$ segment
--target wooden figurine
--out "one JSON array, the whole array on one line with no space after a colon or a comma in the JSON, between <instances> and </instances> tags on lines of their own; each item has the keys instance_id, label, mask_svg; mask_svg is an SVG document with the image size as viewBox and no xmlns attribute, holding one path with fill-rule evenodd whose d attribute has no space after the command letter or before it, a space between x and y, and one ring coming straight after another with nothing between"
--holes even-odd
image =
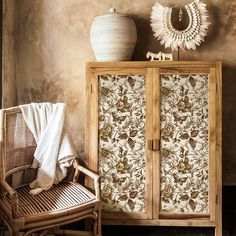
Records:
<instances>
[{"instance_id":1,"label":"wooden figurine","mask_svg":"<svg viewBox=\"0 0 236 236\"><path fill-rule=\"evenodd\" d=\"M146 58L152 58L149 60L153 61L155 60L164 61L168 60L169 61L173 61L173 54L171 53L164 53L160 51L159 53L154 53L149 51L146 55Z\"/></svg>"}]
</instances>

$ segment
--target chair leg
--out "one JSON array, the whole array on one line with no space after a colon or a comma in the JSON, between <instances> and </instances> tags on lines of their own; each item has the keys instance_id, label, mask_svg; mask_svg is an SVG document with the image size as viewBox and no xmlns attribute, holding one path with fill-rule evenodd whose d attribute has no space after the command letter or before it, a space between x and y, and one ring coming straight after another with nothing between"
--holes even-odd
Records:
<instances>
[{"instance_id":1,"label":"chair leg","mask_svg":"<svg viewBox=\"0 0 236 236\"><path fill-rule=\"evenodd\" d=\"M12 234L14 236L19 236L19 231L13 231Z\"/></svg>"},{"instance_id":2,"label":"chair leg","mask_svg":"<svg viewBox=\"0 0 236 236\"><path fill-rule=\"evenodd\" d=\"M93 236L97 236L97 219L96 219L93 224L93 233L92 234Z\"/></svg>"},{"instance_id":3,"label":"chair leg","mask_svg":"<svg viewBox=\"0 0 236 236\"><path fill-rule=\"evenodd\" d=\"M101 227L101 209L98 210L97 220L98 224L97 222L97 236L102 236Z\"/></svg>"},{"instance_id":4,"label":"chair leg","mask_svg":"<svg viewBox=\"0 0 236 236\"><path fill-rule=\"evenodd\" d=\"M100 210L96 210L98 211L94 213L96 215L96 219L93 225L93 235L96 236L100 236L102 235L101 230L101 209L98 209Z\"/></svg>"}]
</instances>

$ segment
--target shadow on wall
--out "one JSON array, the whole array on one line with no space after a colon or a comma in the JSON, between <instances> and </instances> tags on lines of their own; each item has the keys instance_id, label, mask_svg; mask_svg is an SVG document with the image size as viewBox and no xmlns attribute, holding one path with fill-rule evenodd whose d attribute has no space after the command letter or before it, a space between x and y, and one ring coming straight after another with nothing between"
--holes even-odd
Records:
<instances>
[{"instance_id":1,"label":"shadow on wall","mask_svg":"<svg viewBox=\"0 0 236 236\"><path fill-rule=\"evenodd\" d=\"M210 23L208 32L206 38L205 36L205 41L201 44L199 49L196 49L202 51L207 50L212 47L215 47L215 44L219 39L222 40L221 35L221 30L223 26L223 23L220 16L220 9L218 6L214 5L209 5L209 12L210 10L209 17L209 21ZM215 27L216 26L218 27Z\"/></svg>"},{"instance_id":2,"label":"shadow on wall","mask_svg":"<svg viewBox=\"0 0 236 236\"><path fill-rule=\"evenodd\" d=\"M146 52L153 50L158 44L154 39L153 41L154 37L152 35L152 30L150 26L150 22L149 19L136 17L137 18L134 18L136 24L137 30L137 41L135 49L133 55L133 60L138 61L148 60L146 58Z\"/></svg>"},{"instance_id":3,"label":"shadow on wall","mask_svg":"<svg viewBox=\"0 0 236 236\"><path fill-rule=\"evenodd\" d=\"M222 167L223 165L223 183L226 183L228 185L235 185L236 179L235 171L232 170L233 167L236 167L236 150L235 146L236 128L236 89L236 66L231 66L223 64L223 68L222 99L222 104L223 132L222 136L223 142L222 154L223 158Z\"/></svg>"},{"instance_id":4,"label":"shadow on wall","mask_svg":"<svg viewBox=\"0 0 236 236\"><path fill-rule=\"evenodd\" d=\"M145 61L150 60L146 58L146 53L150 51L156 53L160 51L164 52L171 53L171 49L169 48L166 49L163 45L160 45L160 42L154 37L152 29L150 25L150 19L148 18L141 18L137 17L134 19L136 24L137 30L137 41L135 49L133 55L132 60L137 61ZM174 55L175 61L177 58L177 53L175 50Z\"/></svg>"}]
</instances>

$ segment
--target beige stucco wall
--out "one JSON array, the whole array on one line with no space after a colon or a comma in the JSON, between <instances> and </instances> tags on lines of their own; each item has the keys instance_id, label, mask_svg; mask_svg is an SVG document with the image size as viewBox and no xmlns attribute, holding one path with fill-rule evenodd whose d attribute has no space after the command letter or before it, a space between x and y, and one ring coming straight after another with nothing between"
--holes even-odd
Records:
<instances>
[{"instance_id":1,"label":"beige stucco wall","mask_svg":"<svg viewBox=\"0 0 236 236\"><path fill-rule=\"evenodd\" d=\"M15 25L16 21L15 16L16 16L15 11L15 0L11 0L7 1L3 1L3 21L2 28L3 26L2 41L4 42L4 46L2 49L3 66L2 69L2 105L3 107L16 105L17 101L16 90L16 82L15 69L16 55L15 34L14 36L15 30Z\"/></svg>"},{"instance_id":2,"label":"beige stucco wall","mask_svg":"<svg viewBox=\"0 0 236 236\"><path fill-rule=\"evenodd\" d=\"M14 101L18 104L33 102L41 102L45 101L56 102L66 102L70 115L71 130L79 153L82 154L84 150L85 89L85 62L94 60L94 56L90 45L89 36L90 25L95 16L105 14L109 8L115 5L119 12L131 14L136 23L138 34L138 40L132 60L145 60L146 51L158 52L162 48L157 40L153 37L149 22L151 9L156 0L145 1L141 0L118 0L114 1L108 0L72 0L68 1L62 0L5 0L5 5L15 3L15 11L10 14L15 23L13 33L15 46L13 51L15 63L12 69L14 76L10 76L16 83L16 88L12 88L10 94L9 90L5 90L4 106L11 106ZM204 0L208 5L212 24L209 29L209 35L201 46L195 51L180 52L180 60L199 60L218 59L223 60L224 65L223 70L223 172L225 184L236 184L236 175L234 170L236 166L236 147L235 143L236 129L235 121L236 117L236 77L236 0ZM174 1L168 0L160 0L159 2L166 5ZM176 5L192 2L177 0ZM17 100L12 99L12 93L17 93ZM11 40L12 35L8 35Z\"/></svg>"}]
</instances>

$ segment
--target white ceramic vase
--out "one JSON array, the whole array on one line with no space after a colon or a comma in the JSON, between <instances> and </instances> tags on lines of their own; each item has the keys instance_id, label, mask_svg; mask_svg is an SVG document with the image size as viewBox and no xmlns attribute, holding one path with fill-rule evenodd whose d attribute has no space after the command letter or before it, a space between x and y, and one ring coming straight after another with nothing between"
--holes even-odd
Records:
<instances>
[{"instance_id":1,"label":"white ceramic vase","mask_svg":"<svg viewBox=\"0 0 236 236\"><path fill-rule=\"evenodd\" d=\"M97 61L126 61L131 60L132 55L134 50L137 39L137 32L135 24L133 20L128 16L123 14L117 13L115 8L110 9L110 14L100 16L96 17L92 23L90 31L90 39L93 50Z\"/></svg>"}]
</instances>

